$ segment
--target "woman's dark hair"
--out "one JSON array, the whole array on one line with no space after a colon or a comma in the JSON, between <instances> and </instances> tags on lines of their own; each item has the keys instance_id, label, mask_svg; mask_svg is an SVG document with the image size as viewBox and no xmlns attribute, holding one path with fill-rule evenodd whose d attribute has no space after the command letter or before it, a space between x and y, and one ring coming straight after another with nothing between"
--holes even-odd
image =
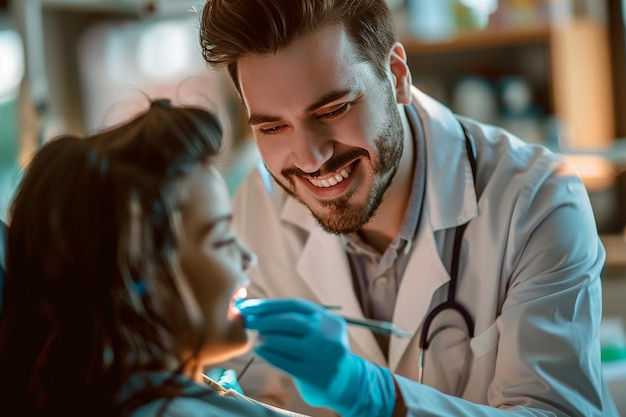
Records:
<instances>
[{"instance_id":1,"label":"woman's dark hair","mask_svg":"<svg viewBox=\"0 0 626 417\"><path fill-rule=\"evenodd\" d=\"M7 269L0 322L0 415L31 416L58 416L62 415L107 416L122 414L115 400L128 377L139 370L164 370L168 361L181 359L183 352L197 352L205 341L202 326L190 317L174 258L177 243L175 182L218 153L222 134L220 124L213 114L199 108L171 106L167 100L154 101L149 110L128 122L97 135L84 138L62 136L44 145L32 160L14 198L10 213L7 253Z\"/></svg>"}]
</instances>

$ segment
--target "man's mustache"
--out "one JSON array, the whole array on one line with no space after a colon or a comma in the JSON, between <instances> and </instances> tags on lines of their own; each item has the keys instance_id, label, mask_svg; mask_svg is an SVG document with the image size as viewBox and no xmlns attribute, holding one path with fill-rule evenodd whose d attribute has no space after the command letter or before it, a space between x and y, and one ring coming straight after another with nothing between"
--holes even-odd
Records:
<instances>
[{"instance_id":1,"label":"man's mustache","mask_svg":"<svg viewBox=\"0 0 626 417\"><path fill-rule=\"evenodd\" d=\"M368 157L367 151L363 149L353 149L340 155L335 156L328 161L323 165L317 171L309 173L305 172L299 168L294 166L281 170L281 175L286 178L294 177L307 178L315 178L325 176L331 173L337 172L340 169L352 161L357 159L360 157Z\"/></svg>"}]
</instances>

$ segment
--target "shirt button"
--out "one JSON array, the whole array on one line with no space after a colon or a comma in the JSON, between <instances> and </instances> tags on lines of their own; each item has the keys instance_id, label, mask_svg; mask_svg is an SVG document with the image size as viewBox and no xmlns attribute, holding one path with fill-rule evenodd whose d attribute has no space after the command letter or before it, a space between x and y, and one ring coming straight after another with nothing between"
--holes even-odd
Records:
<instances>
[{"instance_id":1,"label":"shirt button","mask_svg":"<svg viewBox=\"0 0 626 417\"><path fill-rule=\"evenodd\" d=\"M375 286L378 287L386 287L389 283L389 279L385 276L381 276L377 278L376 278L374 282Z\"/></svg>"}]
</instances>

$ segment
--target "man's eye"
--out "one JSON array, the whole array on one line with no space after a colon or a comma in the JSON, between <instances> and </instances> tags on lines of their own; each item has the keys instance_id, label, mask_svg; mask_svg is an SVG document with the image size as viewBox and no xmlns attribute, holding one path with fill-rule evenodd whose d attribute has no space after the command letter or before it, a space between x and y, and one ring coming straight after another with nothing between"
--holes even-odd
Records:
<instances>
[{"instance_id":1,"label":"man's eye","mask_svg":"<svg viewBox=\"0 0 626 417\"><path fill-rule=\"evenodd\" d=\"M333 119L339 117L347 112L350 108L350 103L345 103L331 111L320 115L319 118L329 119Z\"/></svg>"},{"instance_id":2,"label":"man's eye","mask_svg":"<svg viewBox=\"0 0 626 417\"><path fill-rule=\"evenodd\" d=\"M259 128L259 130L262 134L266 134L269 135L278 133L284 126L282 125L275 125L277 126L265 127Z\"/></svg>"}]
</instances>

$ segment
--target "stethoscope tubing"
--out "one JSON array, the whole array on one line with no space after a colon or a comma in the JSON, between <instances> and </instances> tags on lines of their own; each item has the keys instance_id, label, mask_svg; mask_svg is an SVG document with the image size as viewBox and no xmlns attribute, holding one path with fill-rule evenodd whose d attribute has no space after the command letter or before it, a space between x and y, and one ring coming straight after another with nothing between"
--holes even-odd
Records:
<instances>
[{"instance_id":1,"label":"stethoscope tubing","mask_svg":"<svg viewBox=\"0 0 626 417\"><path fill-rule=\"evenodd\" d=\"M450 279L448 289L447 300L440 304L430 311L424 320L421 331L419 343L420 351L418 359L418 382L423 383L425 355L430 343L429 334L431 325L435 318L444 310L453 310L458 312L464 320L470 340L474 334L474 322L466 308L456 300L456 292L458 280L460 261L463 236L468 223L464 223L456 228L450 272ZM476 174L477 170L476 151L472 137L465 127L460 123L465 136L465 141L466 149L472 172L475 185L476 182Z\"/></svg>"}]
</instances>

